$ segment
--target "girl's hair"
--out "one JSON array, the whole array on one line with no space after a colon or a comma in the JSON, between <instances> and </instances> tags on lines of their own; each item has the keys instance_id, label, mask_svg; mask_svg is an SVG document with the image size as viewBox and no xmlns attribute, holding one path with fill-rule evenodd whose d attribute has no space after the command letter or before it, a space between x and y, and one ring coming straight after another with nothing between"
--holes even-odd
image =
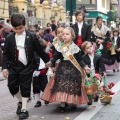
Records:
<instances>
[{"instance_id":1,"label":"girl's hair","mask_svg":"<svg viewBox=\"0 0 120 120\"><path fill-rule=\"evenodd\" d=\"M65 26L63 25L60 26L55 29L55 33L57 36L57 32L58 28L65 28Z\"/></svg>"},{"instance_id":2,"label":"girl's hair","mask_svg":"<svg viewBox=\"0 0 120 120\"><path fill-rule=\"evenodd\" d=\"M51 24L49 23L48 22L46 26L47 28L49 24L51 27Z\"/></svg>"},{"instance_id":3,"label":"girl's hair","mask_svg":"<svg viewBox=\"0 0 120 120\"><path fill-rule=\"evenodd\" d=\"M81 10L78 10L75 14L76 19L78 15L81 14L83 15L83 21L85 17L85 12Z\"/></svg>"},{"instance_id":4,"label":"girl's hair","mask_svg":"<svg viewBox=\"0 0 120 120\"><path fill-rule=\"evenodd\" d=\"M73 29L74 28L68 27L64 28L68 30L69 30L71 34L72 38L73 41L75 37L75 33Z\"/></svg>"},{"instance_id":5,"label":"girl's hair","mask_svg":"<svg viewBox=\"0 0 120 120\"><path fill-rule=\"evenodd\" d=\"M25 26L25 24L26 24L24 15L20 14L13 14L11 18L11 24L13 27L17 27L21 25Z\"/></svg>"},{"instance_id":6,"label":"girl's hair","mask_svg":"<svg viewBox=\"0 0 120 120\"><path fill-rule=\"evenodd\" d=\"M46 28L44 31L44 35L49 34L51 30L50 28Z\"/></svg>"},{"instance_id":7,"label":"girl's hair","mask_svg":"<svg viewBox=\"0 0 120 120\"><path fill-rule=\"evenodd\" d=\"M118 32L118 36L119 34L119 29L117 28L116 27L113 31L113 35L114 33L114 32Z\"/></svg>"},{"instance_id":8,"label":"girl's hair","mask_svg":"<svg viewBox=\"0 0 120 120\"><path fill-rule=\"evenodd\" d=\"M85 50L85 49L88 44L93 44L91 42L87 41L86 41L82 43L81 47L84 52Z\"/></svg>"},{"instance_id":9,"label":"girl's hair","mask_svg":"<svg viewBox=\"0 0 120 120\"><path fill-rule=\"evenodd\" d=\"M97 23L99 19L104 19L100 16L99 16L97 18L96 16L96 21Z\"/></svg>"}]
</instances>

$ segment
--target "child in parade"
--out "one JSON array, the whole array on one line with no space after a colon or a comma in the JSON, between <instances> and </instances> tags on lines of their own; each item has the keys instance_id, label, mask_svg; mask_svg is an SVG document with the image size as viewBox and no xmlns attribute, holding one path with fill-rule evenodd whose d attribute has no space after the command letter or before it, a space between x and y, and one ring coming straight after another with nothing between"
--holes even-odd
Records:
<instances>
[{"instance_id":1,"label":"child in parade","mask_svg":"<svg viewBox=\"0 0 120 120\"><path fill-rule=\"evenodd\" d=\"M33 68L34 58L34 52L35 52L42 58L45 63L48 62L49 58L49 56L44 52L42 47L40 44L39 40L37 39L35 34L25 29L25 24L26 26L24 15L20 14L13 14L11 18L11 25L13 26L14 32L11 34L7 36L5 43L5 48L3 52L3 60L2 64L3 74L4 77L8 78L8 87L11 94L17 98L19 102L18 103L16 114L19 115L19 119L26 119L30 116L29 115L27 104L28 104L27 101L30 96L31 89L31 85L33 72L34 66Z\"/></svg>"},{"instance_id":2,"label":"child in parade","mask_svg":"<svg viewBox=\"0 0 120 120\"><path fill-rule=\"evenodd\" d=\"M116 49L116 60L117 72L119 72L119 67L120 57L119 59L120 55L120 43L119 30L120 29L116 28L113 30L113 36L112 41L113 39L114 46L117 46L115 47ZM113 71L115 72L115 68Z\"/></svg>"},{"instance_id":3,"label":"child in parade","mask_svg":"<svg viewBox=\"0 0 120 120\"><path fill-rule=\"evenodd\" d=\"M75 109L77 104L83 104L88 102L88 100L86 92L82 83L82 76L81 69L79 69L80 66L85 69L85 70L88 74L90 72L90 68L86 66L86 65L82 59L81 52L80 48L73 42L74 37L75 39L75 34L73 29L69 27L66 27L63 31L63 38L64 42L63 42L58 46L59 45L55 45L59 43L56 41L54 41L55 46L57 46L54 54L50 61L50 62L47 63L46 66L49 67L54 64L55 64L56 60L60 59L60 62L56 70L55 74L54 81L52 84L48 84L42 96L42 99L51 102L61 102L61 112L64 112L65 110L65 103L71 104L72 105L71 108ZM74 62L71 59L72 56L74 60ZM47 93L49 92L50 94L48 95ZM77 67L75 63L77 63Z\"/></svg>"},{"instance_id":4,"label":"child in parade","mask_svg":"<svg viewBox=\"0 0 120 120\"><path fill-rule=\"evenodd\" d=\"M81 47L82 49L85 53L86 54L82 56L82 58L86 65L88 65L89 68L90 66L91 71L93 76L95 76L95 73L100 74L100 72L105 76L106 76L106 72L105 68L104 63L102 63L101 59L101 55L96 54L96 52L94 55L94 51L92 43L88 41L85 41L82 45ZM98 101L98 97L99 97L97 94L94 100L94 102L97 102ZM88 105L91 105L92 103L92 99L90 98ZM90 77L90 74L88 74L88 77Z\"/></svg>"},{"instance_id":5,"label":"child in parade","mask_svg":"<svg viewBox=\"0 0 120 120\"><path fill-rule=\"evenodd\" d=\"M45 64L44 61L36 54L38 53L34 53L35 63L34 61L35 65L35 70L33 74L33 92L35 96L36 103L34 107L40 107L41 106L40 95L41 90L43 92L48 82L47 75L46 76L47 70L46 66L45 68ZM41 45L45 52L46 46L47 46L45 41L44 40L40 40L40 43ZM49 102L45 101L45 104L49 104Z\"/></svg>"}]
</instances>

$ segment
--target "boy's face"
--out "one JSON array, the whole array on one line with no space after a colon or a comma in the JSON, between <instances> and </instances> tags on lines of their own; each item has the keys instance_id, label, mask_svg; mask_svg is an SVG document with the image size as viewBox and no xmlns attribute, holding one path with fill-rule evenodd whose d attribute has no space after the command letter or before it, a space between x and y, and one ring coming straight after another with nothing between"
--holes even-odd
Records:
<instances>
[{"instance_id":1,"label":"boy's face","mask_svg":"<svg viewBox=\"0 0 120 120\"><path fill-rule=\"evenodd\" d=\"M25 30L25 26L23 25L21 25L17 27L13 27L15 33L19 35L21 35Z\"/></svg>"},{"instance_id":2,"label":"boy's face","mask_svg":"<svg viewBox=\"0 0 120 120\"><path fill-rule=\"evenodd\" d=\"M84 21L83 20L83 15L80 13L76 18L78 22Z\"/></svg>"},{"instance_id":3,"label":"boy's face","mask_svg":"<svg viewBox=\"0 0 120 120\"><path fill-rule=\"evenodd\" d=\"M119 34L116 30L114 33L114 36L118 36Z\"/></svg>"},{"instance_id":4,"label":"boy's face","mask_svg":"<svg viewBox=\"0 0 120 120\"><path fill-rule=\"evenodd\" d=\"M91 43L88 43L85 48L85 51L83 51L87 54L89 54L93 53L93 47Z\"/></svg>"}]
</instances>

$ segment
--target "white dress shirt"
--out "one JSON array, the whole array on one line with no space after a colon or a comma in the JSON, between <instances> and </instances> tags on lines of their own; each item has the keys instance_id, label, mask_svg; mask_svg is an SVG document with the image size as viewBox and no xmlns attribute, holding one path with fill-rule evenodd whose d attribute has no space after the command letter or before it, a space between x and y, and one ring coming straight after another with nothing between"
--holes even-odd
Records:
<instances>
[{"instance_id":1,"label":"white dress shirt","mask_svg":"<svg viewBox=\"0 0 120 120\"><path fill-rule=\"evenodd\" d=\"M24 64L25 65L27 65L28 62L27 61L25 50L25 42L26 32L24 31L21 35L17 35L17 33L15 36L17 49L19 52L18 56L18 60Z\"/></svg>"},{"instance_id":2,"label":"white dress shirt","mask_svg":"<svg viewBox=\"0 0 120 120\"><path fill-rule=\"evenodd\" d=\"M118 36L114 36L114 45L118 44L117 43L117 40Z\"/></svg>"},{"instance_id":3,"label":"white dress shirt","mask_svg":"<svg viewBox=\"0 0 120 120\"><path fill-rule=\"evenodd\" d=\"M83 24L83 22L79 23L78 21L78 27L79 31L78 35L81 36L81 32Z\"/></svg>"},{"instance_id":4,"label":"white dress shirt","mask_svg":"<svg viewBox=\"0 0 120 120\"><path fill-rule=\"evenodd\" d=\"M94 60L93 62L94 58L94 55L90 56L89 54L89 56L91 63L91 71L94 77L95 73L94 62Z\"/></svg>"}]
</instances>

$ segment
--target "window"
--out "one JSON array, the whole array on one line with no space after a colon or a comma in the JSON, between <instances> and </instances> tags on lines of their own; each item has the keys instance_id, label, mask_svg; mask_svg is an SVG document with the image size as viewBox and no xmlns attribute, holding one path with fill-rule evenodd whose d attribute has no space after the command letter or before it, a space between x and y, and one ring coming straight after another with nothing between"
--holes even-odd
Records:
<instances>
[{"instance_id":1,"label":"window","mask_svg":"<svg viewBox=\"0 0 120 120\"><path fill-rule=\"evenodd\" d=\"M95 4L96 2L96 0L77 0L77 3L80 4Z\"/></svg>"}]
</instances>

